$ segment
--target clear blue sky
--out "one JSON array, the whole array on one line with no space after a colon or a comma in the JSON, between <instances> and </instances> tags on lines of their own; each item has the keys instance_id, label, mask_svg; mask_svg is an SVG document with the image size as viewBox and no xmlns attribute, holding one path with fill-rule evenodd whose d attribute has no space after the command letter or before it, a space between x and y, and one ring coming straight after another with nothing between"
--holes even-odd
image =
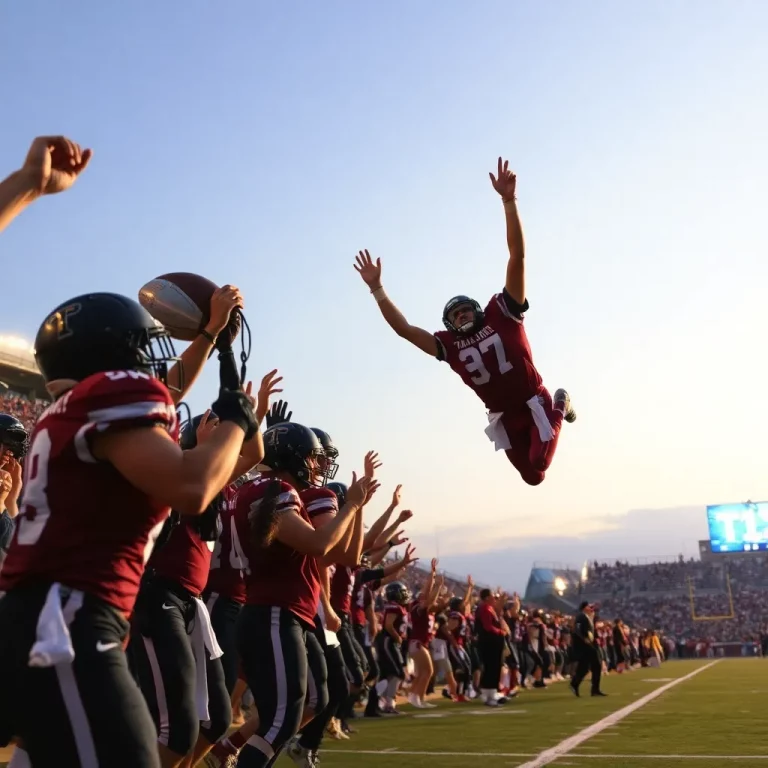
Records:
<instances>
[{"instance_id":1,"label":"clear blue sky","mask_svg":"<svg viewBox=\"0 0 768 768\"><path fill-rule=\"evenodd\" d=\"M45 312L65 298L90 289L135 293L145 281L167 270L189 270L242 287L256 338L250 370L255 376L279 366L296 419L330 430L341 449L345 476L370 446L381 451L385 492L402 481L423 556L431 556L438 538L441 554L509 547L514 574L548 555L540 537L604 530L628 511L768 497L765 467L766 268L768 4L762 2L530 3L495 2L357 3L176 2L119 4L84 0L75 7L30 0L4 5L0 17L0 58L4 70L2 170L16 168L34 134L63 132L96 151L92 165L72 192L34 206L3 235L2 246L4 296L1 330L32 337ZM529 336L546 384L570 389L581 419L564 430L555 462L543 486L529 489L485 438L483 407L451 372L392 335L351 265L354 253L365 246L383 259L387 291L412 321L437 330L444 300L463 291L483 301L501 286L506 258L501 207L486 178L501 153L515 169L528 250ZM694 548L701 530L680 529L672 512L647 512L647 525L660 531L656 554ZM195 412L212 399L213 371L189 398ZM590 553L587 538L574 547L573 560Z\"/></svg>"}]
</instances>

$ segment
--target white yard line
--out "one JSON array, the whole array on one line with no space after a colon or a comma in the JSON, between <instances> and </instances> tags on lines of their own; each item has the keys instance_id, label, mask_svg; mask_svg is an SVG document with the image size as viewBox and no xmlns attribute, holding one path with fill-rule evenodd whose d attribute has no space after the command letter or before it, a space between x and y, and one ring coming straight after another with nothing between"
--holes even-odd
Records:
<instances>
[{"instance_id":1,"label":"white yard line","mask_svg":"<svg viewBox=\"0 0 768 768\"><path fill-rule=\"evenodd\" d=\"M768 761L768 755L696 755L674 754L618 754L568 753L556 758L565 760L573 758L639 760L667 760L671 759L684 760L732 760L736 761L751 760ZM381 750L323 749L322 753L336 754L365 755L412 756L458 757L475 757L479 758L498 757L537 757L532 753L500 753L478 752L416 751L400 750L395 747ZM558 762L557 765L565 765L568 763Z\"/></svg>"},{"instance_id":2,"label":"white yard line","mask_svg":"<svg viewBox=\"0 0 768 768\"><path fill-rule=\"evenodd\" d=\"M718 663L719 659L699 668L656 689L629 705L612 713L606 717L561 742L555 746L543 751L534 759L521 765L517 768L541 768L567 755L580 745L606 729L616 724L675 686L687 681ZM597 755L590 755L590 757L597 757Z\"/></svg>"}]
</instances>

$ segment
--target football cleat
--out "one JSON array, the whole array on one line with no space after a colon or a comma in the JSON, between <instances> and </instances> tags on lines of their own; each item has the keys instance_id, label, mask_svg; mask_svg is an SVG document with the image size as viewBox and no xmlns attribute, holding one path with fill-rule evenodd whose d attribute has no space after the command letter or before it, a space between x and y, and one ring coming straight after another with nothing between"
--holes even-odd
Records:
<instances>
[{"instance_id":1,"label":"football cleat","mask_svg":"<svg viewBox=\"0 0 768 768\"><path fill-rule=\"evenodd\" d=\"M562 410L564 414L564 420L569 423L575 422L577 415L571 404L569 393L564 389L560 387L555 393L553 400L554 407L558 410Z\"/></svg>"}]
</instances>

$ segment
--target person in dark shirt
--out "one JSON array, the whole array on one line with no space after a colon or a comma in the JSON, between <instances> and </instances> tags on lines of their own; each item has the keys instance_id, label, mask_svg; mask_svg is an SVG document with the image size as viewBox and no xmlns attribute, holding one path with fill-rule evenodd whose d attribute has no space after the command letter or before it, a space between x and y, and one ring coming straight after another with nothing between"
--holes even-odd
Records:
<instances>
[{"instance_id":1,"label":"person in dark shirt","mask_svg":"<svg viewBox=\"0 0 768 768\"><path fill-rule=\"evenodd\" d=\"M587 672L591 672L591 696L605 696L600 687L602 667L600 655L596 640L594 621L595 607L586 601L581 603L579 613L576 617L572 637L574 653L577 663L576 673L569 685L575 696L580 696L579 687L586 676Z\"/></svg>"},{"instance_id":2,"label":"person in dark shirt","mask_svg":"<svg viewBox=\"0 0 768 768\"><path fill-rule=\"evenodd\" d=\"M497 610L504 602L499 595L494 595L490 589L483 589L480 593L480 600L475 617L475 623L478 640L478 650L482 665L482 675L480 683L481 695L486 705L494 707L506 702L506 698L498 696L498 691L501 675L502 657L505 645L505 639L509 634L509 628L500 618Z\"/></svg>"}]
</instances>

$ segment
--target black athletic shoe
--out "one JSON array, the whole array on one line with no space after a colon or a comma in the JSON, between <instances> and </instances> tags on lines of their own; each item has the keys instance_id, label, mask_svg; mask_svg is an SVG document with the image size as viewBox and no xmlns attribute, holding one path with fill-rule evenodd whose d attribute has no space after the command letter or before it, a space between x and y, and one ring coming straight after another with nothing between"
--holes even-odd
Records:
<instances>
[{"instance_id":1,"label":"black athletic shoe","mask_svg":"<svg viewBox=\"0 0 768 768\"><path fill-rule=\"evenodd\" d=\"M562 409L564 413L564 420L569 423L575 422L577 415L571 404L570 397L565 389L560 388L555 393L553 400L554 407L559 410Z\"/></svg>"},{"instance_id":2,"label":"black athletic shoe","mask_svg":"<svg viewBox=\"0 0 768 768\"><path fill-rule=\"evenodd\" d=\"M576 697L580 697L580 694L578 688L576 687L571 683L570 682L568 686L571 691Z\"/></svg>"},{"instance_id":3,"label":"black athletic shoe","mask_svg":"<svg viewBox=\"0 0 768 768\"><path fill-rule=\"evenodd\" d=\"M601 691L592 691L590 696L597 697L605 697L609 694L607 694Z\"/></svg>"}]
</instances>

